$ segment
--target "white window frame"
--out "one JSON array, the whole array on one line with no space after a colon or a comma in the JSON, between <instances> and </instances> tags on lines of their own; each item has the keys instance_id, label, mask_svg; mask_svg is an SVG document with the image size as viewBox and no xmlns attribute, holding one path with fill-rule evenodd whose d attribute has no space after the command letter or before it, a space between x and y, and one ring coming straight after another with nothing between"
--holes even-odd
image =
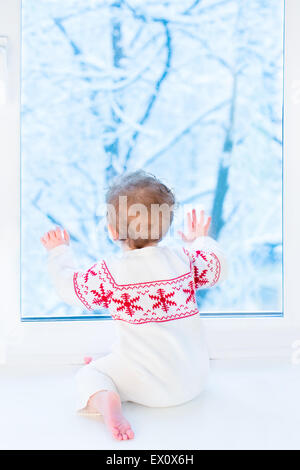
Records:
<instances>
[{"instance_id":1,"label":"white window frame","mask_svg":"<svg viewBox=\"0 0 300 470\"><path fill-rule=\"evenodd\" d=\"M37 361L46 360L52 362L80 362L84 354L100 354L108 351L114 339L113 321L78 321L40 322L25 323L20 321L20 269L19 265L20 253L20 62L21 0L0 0L0 36L4 35L8 37L7 51L8 63L7 100L6 105L0 104L0 214L1 220L0 267L0 286L1 298L0 321L0 361L29 360ZM285 59L284 92L284 266L284 318L204 318L212 358L271 356L292 356L292 344L300 338L300 324L298 275L300 263L300 250L298 249L300 236L300 221L298 203L300 199L300 161L299 157L300 135L299 131L300 113L300 60L298 49L300 38L299 20L300 16L300 1L290 0L285 4Z\"/></svg>"}]
</instances>

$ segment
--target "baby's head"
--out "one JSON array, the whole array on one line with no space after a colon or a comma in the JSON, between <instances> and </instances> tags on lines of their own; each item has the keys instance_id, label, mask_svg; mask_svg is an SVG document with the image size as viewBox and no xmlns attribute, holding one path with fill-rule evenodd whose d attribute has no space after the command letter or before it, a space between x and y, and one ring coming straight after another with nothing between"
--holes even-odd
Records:
<instances>
[{"instance_id":1,"label":"baby's head","mask_svg":"<svg viewBox=\"0 0 300 470\"><path fill-rule=\"evenodd\" d=\"M111 235L114 240L122 240L129 249L138 249L157 244L164 236L167 232L172 222L174 214L175 197L172 191L154 176L143 171L137 171L126 175L117 179L109 189L106 196L108 224L108 228Z\"/></svg>"}]
</instances>

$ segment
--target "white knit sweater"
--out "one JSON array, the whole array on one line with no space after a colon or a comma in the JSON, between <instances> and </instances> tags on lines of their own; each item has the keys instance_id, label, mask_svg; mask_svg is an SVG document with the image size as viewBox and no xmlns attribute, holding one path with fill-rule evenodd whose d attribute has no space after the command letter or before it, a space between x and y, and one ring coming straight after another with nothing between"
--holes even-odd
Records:
<instances>
[{"instance_id":1,"label":"white knit sweater","mask_svg":"<svg viewBox=\"0 0 300 470\"><path fill-rule=\"evenodd\" d=\"M225 257L218 243L209 237L202 237L184 248L170 248L166 246L147 247L142 249L126 251L119 256L114 256L100 261L85 272L76 272L70 248L66 246L59 246L49 253L49 271L58 293L65 302L72 304L80 304L87 309L95 309L108 308L117 328L118 338L108 362L99 364L99 369L109 376L123 392L123 399L134 401L150 406L166 406L181 403L194 397L202 390L208 370L208 356L203 329L196 302L195 294L197 289L204 289L212 287L225 279L227 270ZM131 387L127 372L127 383L123 368L132 369L133 375L142 379L140 387ZM111 362L114 358L120 369L120 374ZM148 393L149 386L153 393Z\"/></svg>"}]
</instances>

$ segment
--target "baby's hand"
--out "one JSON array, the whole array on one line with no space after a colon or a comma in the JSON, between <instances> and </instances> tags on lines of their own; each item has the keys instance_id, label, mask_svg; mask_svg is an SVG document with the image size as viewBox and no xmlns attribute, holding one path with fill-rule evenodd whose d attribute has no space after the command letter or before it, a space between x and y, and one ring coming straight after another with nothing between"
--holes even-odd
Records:
<instances>
[{"instance_id":1,"label":"baby's hand","mask_svg":"<svg viewBox=\"0 0 300 470\"><path fill-rule=\"evenodd\" d=\"M197 219L196 211L197 210L193 209L191 214L190 211L187 215L188 233L186 234L180 231L178 232L180 235L183 241L187 242L191 242L202 236L207 236L209 228L211 221L211 217L208 217L205 224L204 210L201 210L199 219Z\"/></svg>"},{"instance_id":2,"label":"baby's hand","mask_svg":"<svg viewBox=\"0 0 300 470\"><path fill-rule=\"evenodd\" d=\"M69 245L70 240L70 236L66 230L61 231L60 227L56 227L56 230L52 230L48 232L41 238L41 242L45 248L49 251L54 248L61 245Z\"/></svg>"}]
</instances>

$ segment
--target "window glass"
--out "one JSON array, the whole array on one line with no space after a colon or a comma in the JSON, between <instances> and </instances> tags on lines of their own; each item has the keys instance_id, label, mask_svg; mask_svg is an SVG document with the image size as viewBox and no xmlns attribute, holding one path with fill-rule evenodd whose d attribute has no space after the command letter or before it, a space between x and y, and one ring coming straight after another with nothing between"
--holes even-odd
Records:
<instances>
[{"instance_id":1,"label":"window glass","mask_svg":"<svg viewBox=\"0 0 300 470\"><path fill-rule=\"evenodd\" d=\"M96 261L115 249L107 237L105 227L104 191L113 177L126 171L142 168L155 174L175 189L179 204L202 205L213 218L211 235L222 243L229 258L230 270L227 282L198 296L199 308L203 315L280 315L282 311L282 188L283 30L284 1L268 0L188 1L86 0L23 0L22 5L22 230L22 318L88 315L85 311L64 305L56 295L48 279L44 249L40 243L40 236L55 225L66 227L70 231L74 251L81 267L89 267ZM106 312L96 312L92 314L105 316Z\"/></svg>"}]
</instances>

